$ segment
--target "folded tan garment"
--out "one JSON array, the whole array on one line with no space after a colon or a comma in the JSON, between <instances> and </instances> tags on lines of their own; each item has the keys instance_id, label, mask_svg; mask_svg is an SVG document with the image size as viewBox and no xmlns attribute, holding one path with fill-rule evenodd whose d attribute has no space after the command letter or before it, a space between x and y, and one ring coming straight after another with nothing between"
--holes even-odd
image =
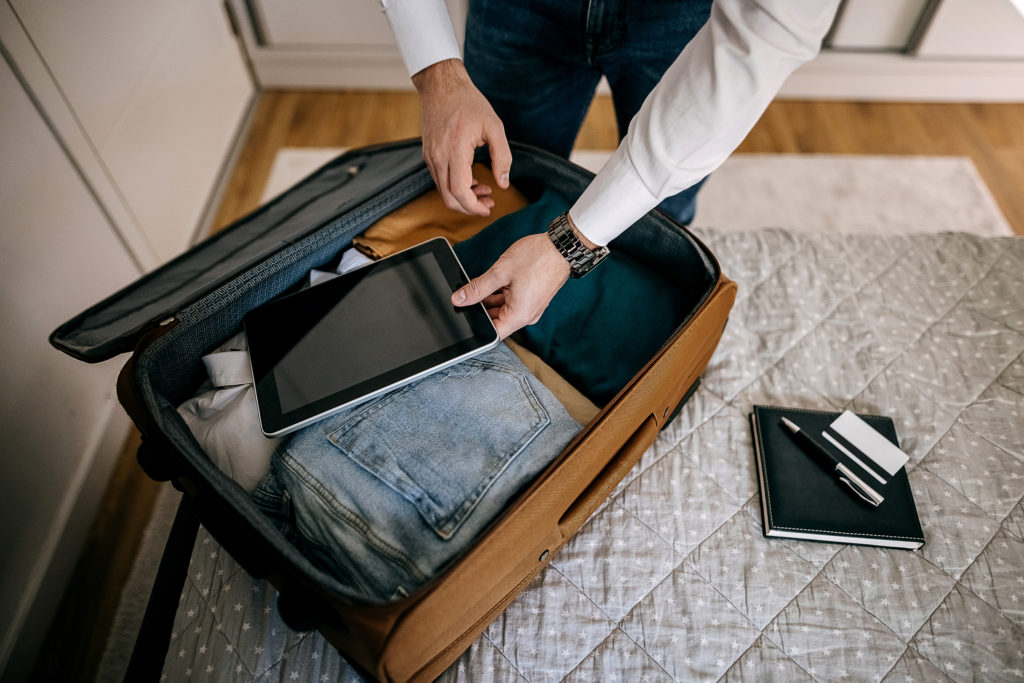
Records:
<instances>
[{"instance_id":1,"label":"folded tan garment","mask_svg":"<svg viewBox=\"0 0 1024 683\"><path fill-rule=\"evenodd\" d=\"M378 259L435 237L444 236L453 244L469 238L497 219L525 207L529 202L516 188L503 189L499 188L489 168L481 164L473 164L473 175L480 183L489 185L493 190L491 196L496 203L488 216L470 215L446 208L436 187L411 202L382 218L353 240L353 245L369 257Z\"/></svg>"},{"instance_id":2,"label":"folded tan garment","mask_svg":"<svg viewBox=\"0 0 1024 683\"><path fill-rule=\"evenodd\" d=\"M539 357L531 351L510 339L504 341L527 368L542 384L548 388L576 421L585 426L596 416L600 409Z\"/></svg>"}]
</instances>

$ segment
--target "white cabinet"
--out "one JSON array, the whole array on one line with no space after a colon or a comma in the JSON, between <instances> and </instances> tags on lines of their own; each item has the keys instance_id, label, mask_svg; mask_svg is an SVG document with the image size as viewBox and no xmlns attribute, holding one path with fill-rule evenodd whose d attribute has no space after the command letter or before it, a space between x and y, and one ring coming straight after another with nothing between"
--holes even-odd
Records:
<instances>
[{"instance_id":1,"label":"white cabinet","mask_svg":"<svg viewBox=\"0 0 1024 683\"><path fill-rule=\"evenodd\" d=\"M830 49L874 51L903 51L910 42L927 9L929 0L848 0L841 7L837 20L825 43Z\"/></svg>"},{"instance_id":2,"label":"white cabinet","mask_svg":"<svg viewBox=\"0 0 1024 683\"><path fill-rule=\"evenodd\" d=\"M10 0L10 15L30 41L33 49L11 50L15 58L73 155L140 262L149 267L174 257L193 238L234 137L254 95L254 86L222 5L206 0L165 0L141 2L134 0ZM34 78L27 62L35 58L43 64L40 75ZM71 112L63 126L56 110L63 108ZM49 101L45 97L45 90L55 87L59 94ZM13 28L5 27L4 43Z\"/></svg>"},{"instance_id":3,"label":"white cabinet","mask_svg":"<svg viewBox=\"0 0 1024 683\"><path fill-rule=\"evenodd\" d=\"M915 56L939 59L954 59L959 58L1024 60L1024 0L944 0L937 7L926 32L914 50Z\"/></svg>"},{"instance_id":4,"label":"white cabinet","mask_svg":"<svg viewBox=\"0 0 1024 683\"><path fill-rule=\"evenodd\" d=\"M782 88L781 96L814 99L961 101L1024 101L1024 17L1024 0L844 0L838 21L829 38L829 47L817 59L798 70ZM412 88L377 0L228 0L239 20L247 51L260 84L269 87L397 89ZM462 40L468 0L447 0L457 37Z\"/></svg>"},{"instance_id":5,"label":"white cabinet","mask_svg":"<svg viewBox=\"0 0 1024 683\"><path fill-rule=\"evenodd\" d=\"M1024 0L844 0L835 23L825 43L827 49L842 51L887 51L907 53L919 58L1019 60L1024 58Z\"/></svg>"},{"instance_id":6,"label":"white cabinet","mask_svg":"<svg viewBox=\"0 0 1024 683\"><path fill-rule=\"evenodd\" d=\"M205 0L9 0L0 4L0 241L0 345L5 355L0 367L0 454L0 633L0 679L28 680L36 649L44 637L130 425L114 396L115 379L123 357L92 366L72 359L49 346L48 334L64 321L182 251L193 238L256 90L221 4Z\"/></svg>"},{"instance_id":7,"label":"white cabinet","mask_svg":"<svg viewBox=\"0 0 1024 683\"><path fill-rule=\"evenodd\" d=\"M387 20L382 11L379 0L305 0L300 7L292 0L253 0L250 4L258 21L265 44L277 48L341 50L359 48L394 53L395 43Z\"/></svg>"},{"instance_id":8,"label":"white cabinet","mask_svg":"<svg viewBox=\"0 0 1024 683\"><path fill-rule=\"evenodd\" d=\"M1024 102L1024 0L844 0L820 57L798 69L782 87L781 96L797 98L855 100Z\"/></svg>"},{"instance_id":9,"label":"white cabinet","mask_svg":"<svg viewBox=\"0 0 1024 683\"><path fill-rule=\"evenodd\" d=\"M378 0L304 0L300 4L290 0L228 0L237 18L254 71L261 85L265 87L323 88L410 89L411 85L389 25ZM462 43L468 0L446 0L457 39Z\"/></svg>"},{"instance_id":10,"label":"white cabinet","mask_svg":"<svg viewBox=\"0 0 1024 683\"><path fill-rule=\"evenodd\" d=\"M0 547L4 548L0 569L1 673L17 645L20 656L4 674L11 680L27 680L26 667L31 665L32 641L38 642L63 591L63 583L77 555L77 547L92 515L78 503L83 493L95 503L95 489L103 486L112 461L103 441L113 416L120 410L113 395L117 362L86 366L53 349L46 338L58 324L142 274L6 61L0 59L0 149L4 150L0 171L0 321L0 345L6 358L0 365L0 431L3 435L0 484ZM127 434L126 421L119 418L121 442Z\"/></svg>"}]
</instances>

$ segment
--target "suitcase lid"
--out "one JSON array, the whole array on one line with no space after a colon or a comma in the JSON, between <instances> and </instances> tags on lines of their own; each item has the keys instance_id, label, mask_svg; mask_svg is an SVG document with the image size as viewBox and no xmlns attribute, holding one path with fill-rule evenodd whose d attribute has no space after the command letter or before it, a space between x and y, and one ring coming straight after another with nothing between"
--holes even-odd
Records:
<instances>
[{"instance_id":1,"label":"suitcase lid","mask_svg":"<svg viewBox=\"0 0 1024 683\"><path fill-rule=\"evenodd\" d=\"M360 204L380 195L383 189L411 175L426 172L419 139L352 150L338 157L311 174L291 189L58 327L50 336L50 344L71 356L87 362L99 362L134 349L140 336L219 286L271 256L283 247L301 239Z\"/></svg>"}]
</instances>

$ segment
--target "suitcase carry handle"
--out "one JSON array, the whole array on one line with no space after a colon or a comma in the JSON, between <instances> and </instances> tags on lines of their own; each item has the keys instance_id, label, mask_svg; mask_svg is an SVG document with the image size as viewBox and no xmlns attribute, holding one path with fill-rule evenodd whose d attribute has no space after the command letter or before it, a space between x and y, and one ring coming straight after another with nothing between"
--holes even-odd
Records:
<instances>
[{"instance_id":1,"label":"suitcase carry handle","mask_svg":"<svg viewBox=\"0 0 1024 683\"><path fill-rule=\"evenodd\" d=\"M657 437L659 430L658 423L654 415L649 415L617 453L559 519L558 526L565 540L573 535L610 494L611 492L632 468Z\"/></svg>"}]
</instances>

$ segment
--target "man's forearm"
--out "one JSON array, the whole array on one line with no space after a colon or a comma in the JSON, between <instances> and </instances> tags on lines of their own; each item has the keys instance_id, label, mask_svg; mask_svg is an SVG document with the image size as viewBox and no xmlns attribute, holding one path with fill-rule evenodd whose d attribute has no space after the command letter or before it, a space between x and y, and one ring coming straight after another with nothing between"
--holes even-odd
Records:
<instances>
[{"instance_id":1,"label":"man's forearm","mask_svg":"<svg viewBox=\"0 0 1024 683\"><path fill-rule=\"evenodd\" d=\"M432 64L412 75L411 81L421 96L425 94L452 92L461 87L472 86L471 81L460 58L451 58Z\"/></svg>"},{"instance_id":2,"label":"man's forearm","mask_svg":"<svg viewBox=\"0 0 1024 683\"><path fill-rule=\"evenodd\" d=\"M802 63L814 57L837 9L838 0L716 0L711 18L670 67L634 119L622 144L570 211L580 231L598 244L606 244L665 198L691 186L716 169L743 140L790 73Z\"/></svg>"}]
</instances>

